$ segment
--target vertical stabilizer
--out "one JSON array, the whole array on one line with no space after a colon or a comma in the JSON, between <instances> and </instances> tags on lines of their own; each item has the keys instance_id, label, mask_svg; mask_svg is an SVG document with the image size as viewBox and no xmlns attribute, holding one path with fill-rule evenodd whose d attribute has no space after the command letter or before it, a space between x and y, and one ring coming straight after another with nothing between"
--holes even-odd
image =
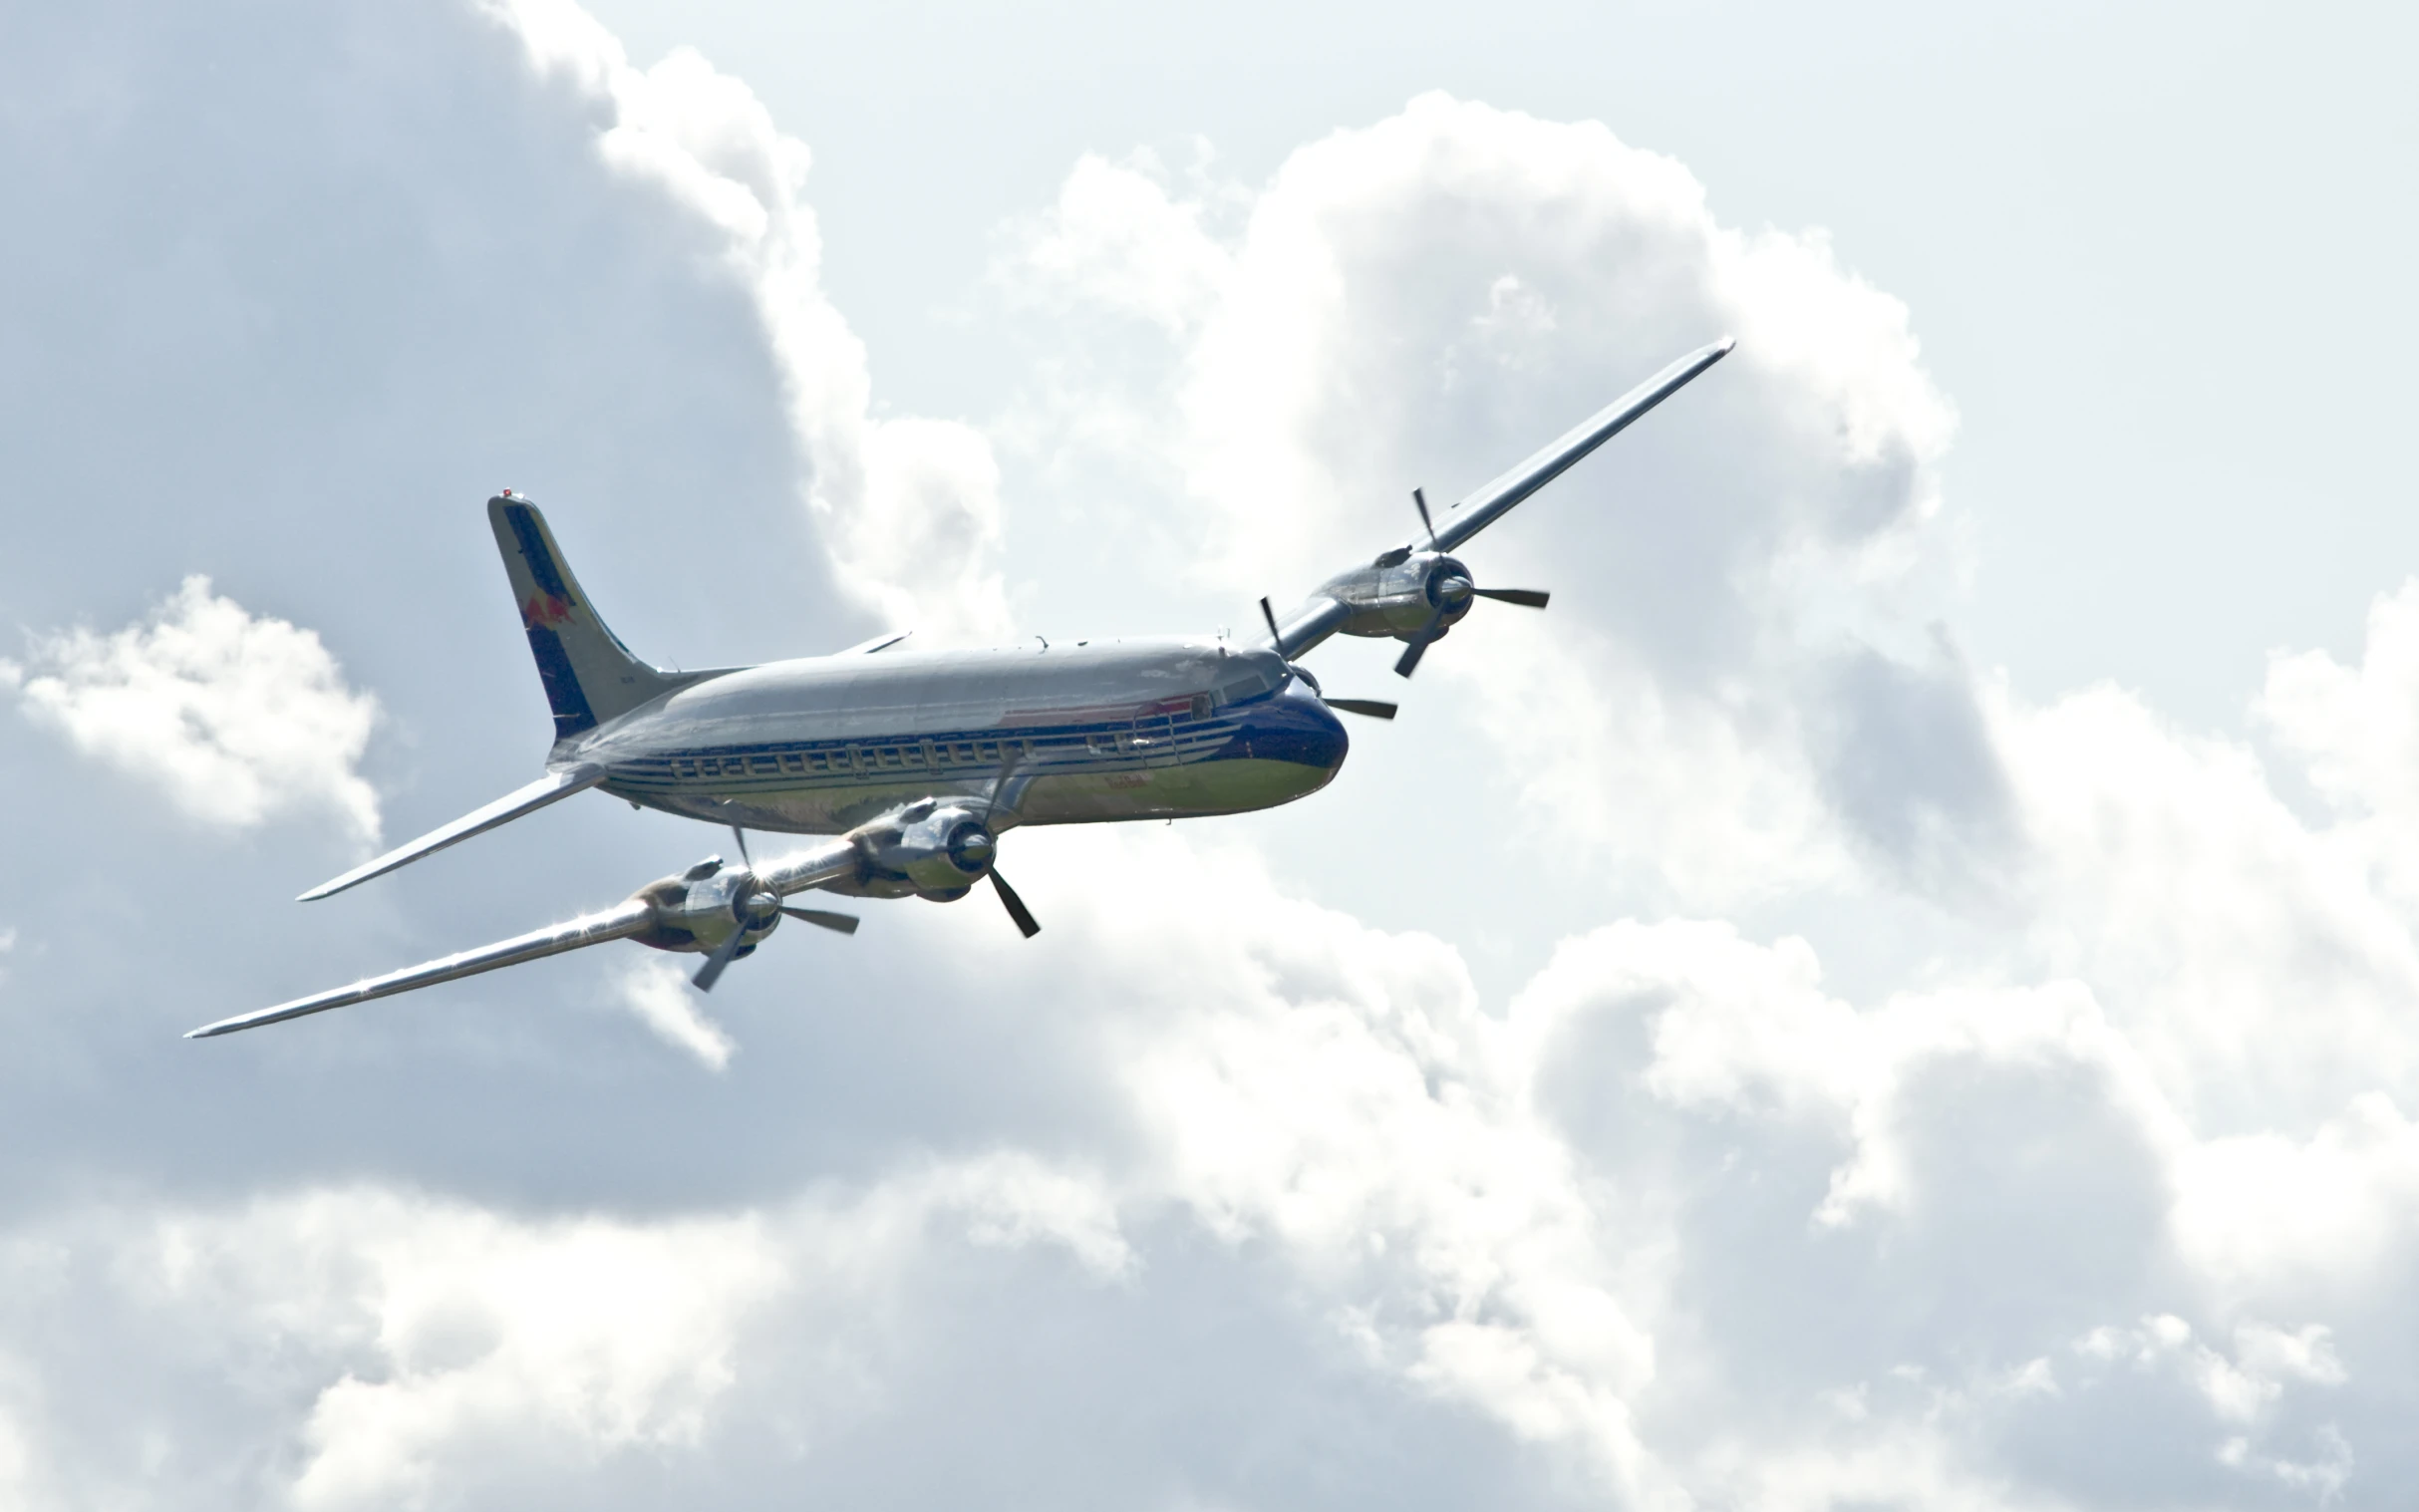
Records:
<instances>
[{"instance_id":1,"label":"vertical stabilizer","mask_svg":"<svg viewBox=\"0 0 2419 1512\"><path fill-rule=\"evenodd\" d=\"M554 720L557 741L576 736L689 682L638 659L612 634L578 585L538 509L524 499L505 493L487 501L490 520Z\"/></svg>"}]
</instances>

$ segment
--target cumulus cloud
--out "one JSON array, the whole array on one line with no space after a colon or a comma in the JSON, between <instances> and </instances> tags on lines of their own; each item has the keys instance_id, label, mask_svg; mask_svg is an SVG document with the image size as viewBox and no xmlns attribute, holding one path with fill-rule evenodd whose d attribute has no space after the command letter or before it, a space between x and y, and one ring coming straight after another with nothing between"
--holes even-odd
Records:
<instances>
[{"instance_id":1,"label":"cumulus cloud","mask_svg":"<svg viewBox=\"0 0 2419 1512\"><path fill-rule=\"evenodd\" d=\"M1734 355L1595 461L1463 553L1489 581L1561 585L1552 615L1539 619L1482 608L1485 666L1450 645L1428 665L1510 762L1539 825L1586 832L1654 866L1681 900L1714 907L1833 880L1866 853L1931 886L1964 886L1988 856L2003 793L1965 675L1921 617L1955 562L1932 528L1954 410L1923 369L1906 307L1843 269L1822 234L1749 233L1718 223L1683 165L1623 144L1599 123L1560 124L1429 94L1387 120L1301 148L1265 185L1175 188L1151 160L1084 159L1015 247L1002 275L1034 297L1148 323L1172 343L1161 384L1135 387L1122 371L1059 396L1073 434L1175 457L1190 507L1175 547L1206 579L1242 596L1322 576L1414 529L1404 496L1417 481L1442 501L1476 485L1676 355L1726 333L1740 338ZM1135 415L1108 427L1089 411Z\"/></svg>"},{"instance_id":2,"label":"cumulus cloud","mask_svg":"<svg viewBox=\"0 0 2419 1512\"><path fill-rule=\"evenodd\" d=\"M1163 333L1168 373L1127 432L1182 457L1184 485L1217 523L1197 560L1229 585L1315 574L1403 529L1386 477L1477 480L1534 443L1514 423L1581 413L1668 354L1729 329L1738 353L1621 442L1615 498L1584 469L1464 553L1499 581L1536 581L1580 558L1589 574L1546 615L1484 626L1484 668L1430 658L1524 789L1544 841L1586 835L1653 864L1657 907L1805 911L1918 987L1861 1009L1820 988L1810 943L1754 944L1723 922L1609 925L1565 946L1511 1014L1558 1054L1534 1058L1550 1126L1631 1203L1663 1188L1673 1244L1718 1274L1698 1312L1632 1311L1658 1361L1719 1346L1702 1319L1770 1281L1689 1249L1689 1216L1735 1161L1793 1188L1794 1235L1742 1198L1724 1237L1841 1248L1925 1291L1927 1333L1879 1331L1920 1360L1863 1359L1857 1369L1918 1369L1929 1423L1953 1394L1964 1428L1944 1439L1900 1413L1870 1460L1989 1486L1975 1443L2038 1437L2051 1400L2100 1403L2108 1388L2047 1363L2092 1312L2150 1303L2240 1347L2192 1346L2202 1428L2176 1427L2176 1458L2324 1496L2342 1488L2357 1430L2271 1411L2298 1388L2359 1392L2359 1365L2268 1371L2260 1340L2323 1338L2329 1309L2372 1318L2393 1304L2364 1286L2406 1248L2411 973L2407 669L2419 596L2380 600L2362 662L2279 654L2254 714L2276 765L2244 742L2181 730L2114 687L2031 705L1965 661L1930 597L1958 571L1934 476L1955 417L1922 370L1905 309L1844 271L1821 235L1747 234L1717 225L1685 170L1587 126L1559 126L1430 96L1391 120L1306 148L1247 199L1236 231L1145 163L1085 162L1024 244L1022 274L1048 295ZM1835 1399L1879 1400L1876 1382L1790 1375L1784 1360L1860 1355L1790 1330L1762 1338L1762 1364ZM1834 1454L1822 1475L1771 1442L1737 1446L1745 1487L1779 1464L1836 1495L1885 1495ZM1939 1292L1945 1275L1991 1276L1998 1316L1968 1315ZM1984 1376L2039 1380L2023 1428ZM1628 1087L1619 1113L1564 1086ZM1932 1346L1965 1330L1967 1364L1949 1366ZM1745 1132L1761 1123L1812 1143L1795 1151ZM1796 1427L1830 1455L1847 1437Z\"/></svg>"},{"instance_id":3,"label":"cumulus cloud","mask_svg":"<svg viewBox=\"0 0 2419 1512\"><path fill-rule=\"evenodd\" d=\"M2342 1306L2343 1294L2288 1271L2248 1292L2210 1217L2245 1194L2224 1185L2225 1140L2198 1132L2083 983L1911 992L1859 1006L1826 989L1816 951L1802 939L1758 944L1723 922L1619 923L1573 941L1499 1014L1483 1006L1454 950L1283 896L1247 856L1145 836L1108 838L1062 874L1070 898L1103 866L1154 878L1147 896L1053 912L1093 969L1054 983L1061 1004L1092 1015L1140 1144L1115 1180L1129 1211L1176 1204L1238 1252L1273 1253L1367 1364L1583 1466L1622 1505L2088 1505L2116 1492L2095 1464L2125 1463L2223 1498L2265 1484L2338 1490L2362 1433L2332 1419L2386 1409L2314 1311Z\"/></svg>"},{"instance_id":4,"label":"cumulus cloud","mask_svg":"<svg viewBox=\"0 0 2419 1512\"><path fill-rule=\"evenodd\" d=\"M484 9L521 41L539 71L569 80L601 116L596 148L612 169L658 188L710 230L719 260L754 300L778 369L790 422L809 474L801 490L841 587L894 624L914 625L939 638L997 638L1010 624L1002 572L999 476L986 437L964 423L928 418L874 416L867 350L820 288L821 237L804 189L812 154L804 144L782 134L746 84L684 47L645 71L632 66L620 41L570 0L485 0Z\"/></svg>"},{"instance_id":5,"label":"cumulus cloud","mask_svg":"<svg viewBox=\"0 0 2419 1512\"><path fill-rule=\"evenodd\" d=\"M348 686L342 669L315 632L276 618L252 615L196 575L187 578L146 621L103 636L81 628L37 638L28 669L13 669L28 717L60 734L82 752L158 790L191 817L227 828L244 828L292 813L330 814L365 842L379 834L378 796L356 769L379 714L377 700Z\"/></svg>"},{"instance_id":6,"label":"cumulus cloud","mask_svg":"<svg viewBox=\"0 0 2419 1512\"><path fill-rule=\"evenodd\" d=\"M1043 431L1166 461L1167 507L1133 509L1220 593L1313 577L1403 533L1409 483L1449 498L1681 349L1732 330L1735 356L1469 553L1489 577L1555 588L1552 615L1473 620L1422 669L1422 703L1511 784L1455 793L1470 830L1555 822L1557 843L1439 859L1431 766L1415 807L1371 801L1348 824L1417 828L1437 933L1379 926L1334 901L1380 846L1296 878L1234 828L1019 835L1016 875L1052 927L1029 944L977 909L901 904L827 968L751 963L706 1017L675 963L632 954L613 1000L718 1075L593 1048L547 1019L543 971L480 980L494 1035L443 1042L405 1014L235 1042L152 1082L189 1099L147 1129L120 1085L41 1124L45 1162L0 1212L0 1499L135 1505L866 1500L960 1504L1007 1483L1136 1504L1362 1500L1757 1508L2383 1502L2409 1477L2406 1274L2418 1255L2407 715L2419 589L2380 601L2360 663L2280 655L2256 710L2261 744L2182 730L2118 688L2031 704L1965 660L1931 597L1957 570L1936 478L1955 413L1924 371L1908 310L1850 273L1822 236L1721 226L1687 169L1607 132L1426 96L1389 119L1308 145L1262 186L1179 180L1149 158L1082 160L1003 273L1089 355L1095 318L1156 345L1120 388L1071 358ZM820 289L805 155L740 81L686 52L643 71L576 9L532 0L462 17L412 10L447 69L504 54L531 92L494 130L560 134L630 197L579 203L694 247L763 330L820 541L871 608L969 636L1002 626L1001 455L969 426L873 415L867 355ZM368 814L351 762L297 775L236 729L299 686L367 731L372 712L310 635L188 587L146 626L44 639L19 679L28 712L96 755L186 742L176 800ZM258 939L209 937L97 957L149 988L254 968ZM1484 943L1467 910L1552 889L1582 923ZM535 867L422 873L468 912L523 905ZM8 906L47 970L75 913L32 893ZM134 1058L64 1038L31 1073L67 1085ZM1640 860L1653 886L1550 870L1566 849ZM105 1208L61 1198L53 1162L142 1193Z\"/></svg>"},{"instance_id":7,"label":"cumulus cloud","mask_svg":"<svg viewBox=\"0 0 2419 1512\"><path fill-rule=\"evenodd\" d=\"M2257 717L2285 751L2297 757L2313 787L2347 817L2371 814L2406 822L2419 811L2419 580L2375 600L2367 615L2364 653L2359 667L2346 668L2322 651L2272 655L2266 684L2254 707Z\"/></svg>"},{"instance_id":8,"label":"cumulus cloud","mask_svg":"<svg viewBox=\"0 0 2419 1512\"><path fill-rule=\"evenodd\" d=\"M913 1167L863 1189L822 1188L776 1207L645 1221L594 1214L536 1218L373 1185L313 1190L227 1206L74 1210L0 1236L19 1294L1 1311L24 1340L31 1309L74 1307L79 1333L43 1341L66 1349L106 1331L127 1330L151 1340L151 1367L135 1394L146 1415L151 1391L196 1365L274 1432L215 1443L172 1418L146 1424L0 1379L0 1483L61 1492L60 1503L179 1504L181 1492L158 1478L172 1470L235 1493L231 1500L322 1508L450 1504L633 1459L705 1452L730 1437L734 1419L811 1407L835 1423L857 1416L899 1343L879 1321L948 1249L1056 1251L1091 1286L1117 1284L1132 1260L1100 1195L1083 1179L1008 1155ZM785 1376L789 1353L810 1357L825 1379L778 1406L745 1395L754 1379ZM80 1372L72 1359L36 1361L58 1381Z\"/></svg>"},{"instance_id":9,"label":"cumulus cloud","mask_svg":"<svg viewBox=\"0 0 2419 1512\"><path fill-rule=\"evenodd\" d=\"M675 963L652 958L632 965L616 981L616 999L665 1043L693 1056L710 1070L723 1071L737 1048L727 1032L704 1013L698 997L691 992L688 975Z\"/></svg>"}]
</instances>

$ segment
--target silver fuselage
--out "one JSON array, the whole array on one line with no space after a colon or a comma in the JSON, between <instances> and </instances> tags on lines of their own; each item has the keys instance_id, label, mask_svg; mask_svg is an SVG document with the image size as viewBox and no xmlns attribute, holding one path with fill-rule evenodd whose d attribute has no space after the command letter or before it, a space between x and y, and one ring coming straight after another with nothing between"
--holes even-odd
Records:
<instances>
[{"instance_id":1,"label":"silver fuselage","mask_svg":"<svg viewBox=\"0 0 2419 1512\"><path fill-rule=\"evenodd\" d=\"M778 662L713 676L556 746L551 761L603 765L606 791L668 812L762 830L835 835L918 798L962 796L982 806L1008 773L994 827L1213 815L1270 807L1319 790L1340 768L1350 743L1336 718L1273 651L1202 640L1167 638L936 652L889 651Z\"/></svg>"}]
</instances>

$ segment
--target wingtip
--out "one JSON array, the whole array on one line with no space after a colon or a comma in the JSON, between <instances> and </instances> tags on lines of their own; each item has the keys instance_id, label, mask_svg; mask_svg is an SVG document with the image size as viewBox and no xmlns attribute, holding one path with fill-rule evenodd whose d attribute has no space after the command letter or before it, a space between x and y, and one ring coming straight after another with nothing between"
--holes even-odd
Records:
<instances>
[{"instance_id":1,"label":"wingtip","mask_svg":"<svg viewBox=\"0 0 2419 1512\"><path fill-rule=\"evenodd\" d=\"M1726 355L1736 346L1736 339L1734 335L1725 335L1712 345L1720 355Z\"/></svg>"}]
</instances>

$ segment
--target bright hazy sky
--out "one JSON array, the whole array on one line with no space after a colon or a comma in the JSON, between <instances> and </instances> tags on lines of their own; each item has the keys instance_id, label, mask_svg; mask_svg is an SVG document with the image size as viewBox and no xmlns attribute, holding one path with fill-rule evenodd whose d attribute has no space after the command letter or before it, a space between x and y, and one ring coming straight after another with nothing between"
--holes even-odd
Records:
<instances>
[{"instance_id":1,"label":"bright hazy sky","mask_svg":"<svg viewBox=\"0 0 2419 1512\"><path fill-rule=\"evenodd\" d=\"M2398 1506L2419 1374L2419 530L2397 445L2413 402L2411 22L2400 13L2200 8L1293 7L773 8L492 0L163 8L111 1L0 18L0 767L9 855L0 908L0 1507L211 1507L1998 1508ZM1728 333L1735 355L1469 548L1487 580L1552 589L1550 613L1481 609L1400 684L1383 645L1319 650L1330 692L1404 701L1311 801L1236 820L1011 833L1003 853L1046 931L1028 943L991 904L871 903L854 939L785 930L702 999L664 957L621 945L224 1041L182 1042L186 1027L601 906L730 842L718 831L585 796L320 905L295 891L530 779L548 725L479 505L499 485L535 495L597 604L642 655L693 668L828 651L896 626L935 644L1236 627L1408 527L1408 489L1461 493L1680 353Z\"/></svg>"}]
</instances>

